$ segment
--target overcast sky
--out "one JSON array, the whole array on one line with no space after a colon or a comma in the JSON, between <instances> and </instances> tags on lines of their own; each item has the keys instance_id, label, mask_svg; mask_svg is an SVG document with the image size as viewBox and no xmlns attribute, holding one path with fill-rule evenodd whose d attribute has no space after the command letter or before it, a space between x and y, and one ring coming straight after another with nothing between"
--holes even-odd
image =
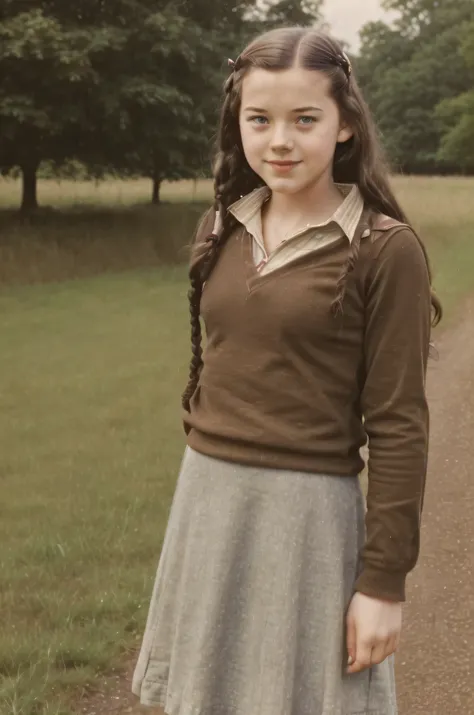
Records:
<instances>
[{"instance_id":1,"label":"overcast sky","mask_svg":"<svg viewBox=\"0 0 474 715\"><path fill-rule=\"evenodd\" d=\"M325 0L324 5L324 13L326 20L330 23L333 34L337 37L349 42L353 50L358 50L358 32L363 25L368 21L383 20L390 21L390 16L381 7L380 0Z\"/></svg>"}]
</instances>

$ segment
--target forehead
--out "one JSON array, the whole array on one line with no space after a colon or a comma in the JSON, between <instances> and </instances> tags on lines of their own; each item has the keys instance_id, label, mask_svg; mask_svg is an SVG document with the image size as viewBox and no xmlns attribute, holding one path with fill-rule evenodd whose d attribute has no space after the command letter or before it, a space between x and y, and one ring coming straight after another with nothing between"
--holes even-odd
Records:
<instances>
[{"instance_id":1,"label":"forehead","mask_svg":"<svg viewBox=\"0 0 474 715\"><path fill-rule=\"evenodd\" d=\"M274 71L258 68L252 68L243 79L242 90L242 109L249 105L260 107L290 107L309 106L317 103L321 104L331 102L330 89L330 81L324 73L316 70L309 70L296 67L291 69Z\"/></svg>"}]
</instances>

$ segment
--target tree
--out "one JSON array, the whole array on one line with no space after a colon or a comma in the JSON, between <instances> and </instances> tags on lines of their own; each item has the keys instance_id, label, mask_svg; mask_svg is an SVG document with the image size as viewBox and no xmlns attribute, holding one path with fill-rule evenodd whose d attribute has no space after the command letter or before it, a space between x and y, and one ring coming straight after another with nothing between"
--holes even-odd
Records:
<instances>
[{"instance_id":1,"label":"tree","mask_svg":"<svg viewBox=\"0 0 474 715\"><path fill-rule=\"evenodd\" d=\"M55 18L46 17L40 8L6 17L3 11L0 26L0 69L2 78L0 84L0 168L5 172L14 166L19 166L23 176L23 190L22 209L28 210L36 207L36 172L41 160L45 158L61 161L67 157L87 119L84 105L79 102L98 81L90 60L91 47L111 44L120 47L123 41L120 33L109 33L100 28L91 36L77 28L65 30Z\"/></svg>"},{"instance_id":2,"label":"tree","mask_svg":"<svg viewBox=\"0 0 474 715\"><path fill-rule=\"evenodd\" d=\"M442 32L451 25L459 23L460 18L465 18L472 14L472 0L382 0L382 6L387 10L397 13L397 17L394 24L396 29L400 34L408 39L419 40L429 40L437 33Z\"/></svg>"},{"instance_id":3,"label":"tree","mask_svg":"<svg viewBox=\"0 0 474 715\"><path fill-rule=\"evenodd\" d=\"M208 172L210 164L211 142L216 128L222 84L227 72L226 57L236 54L260 25L251 16L254 4L248 0L239 3L223 4L213 0L196 0L164 8L163 12L151 14L137 33L130 38L129 51L134 56L134 64L123 68L123 80L128 90L120 98L123 126L108 143L107 164L122 173L137 173L151 178L153 184L152 203L159 203L161 182L165 179L194 178Z\"/></svg>"},{"instance_id":4,"label":"tree","mask_svg":"<svg viewBox=\"0 0 474 715\"><path fill-rule=\"evenodd\" d=\"M440 161L455 163L465 172L474 173L474 90L470 90L452 99L445 99L437 107L436 114L443 131L441 142L438 154ZM461 47L461 51L467 65L471 71L471 86L474 86L474 22L466 28L465 40Z\"/></svg>"},{"instance_id":5,"label":"tree","mask_svg":"<svg viewBox=\"0 0 474 715\"><path fill-rule=\"evenodd\" d=\"M442 160L438 152L443 130L439 122L435 121L436 106L445 98L456 97L469 88L471 79L465 60L459 51L459 43L466 30L466 23L472 16L474 6L471 0L444 0L443 4L436 0L388 0L384 5L389 9L398 11L399 15L392 28L382 23L372 23L366 26L361 35L362 43L360 55L356 63L360 81L378 123L391 159L396 166L406 172L454 171L455 167L446 157Z\"/></svg>"},{"instance_id":6,"label":"tree","mask_svg":"<svg viewBox=\"0 0 474 715\"><path fill-rule=\"evenodd\" d=\"M220 90L224 60L255 27L250 18L255 1L247 0L233 4L207 0L171 3L167 0L117 0L112 4L102 0L79 0L71 4L60 0L22 0L20 13L17 5L7 0L0 0L0 170L6 172L18 165L23 175L23 211L36 208L36 171L41 160L51 160L58 165L71 158L86 163L92 175L99 176L109 171L149 176L153 182L153 200L157 203L162 179L197 175L207 161L216 115L216 97Z\"/></svg>"},{"instance_id":7,"label":"tree","mask_svg":"<svg viewBox=\"0 0 474 715\"><path fill-rule=\"evenodd\" d=\"M276 3L267 4L265 7L265 15L267 24L273 27L277 26L296 25L304 26L313 25L321 21L321 13L323 0L277 0Z\"/></svg>"},{"instance_id":8,"label":"tree","mask_svg":"<svg viewBox=\"0 0 474 715\"><path fill-rule=\"evenodd\" d=\"M164 179L181 178L192 175L197 168L196 156L203 143L206 132L203 98L205 94L201 87L206 66L211 64L206 55L213 53L211 38L205 38L200 27L191 20L175 14L175 9L167 8L146 17L145 22L130 31L119 78L115 67L110 65L103 70L104 86L113 88L105 107L99 99L96 115L105 131L101 132L101 146L91 145L92 153L87 162L123 174L137 174L152 179L152 201L159 204L161 183Z\"/></svg>"}]
</instances>

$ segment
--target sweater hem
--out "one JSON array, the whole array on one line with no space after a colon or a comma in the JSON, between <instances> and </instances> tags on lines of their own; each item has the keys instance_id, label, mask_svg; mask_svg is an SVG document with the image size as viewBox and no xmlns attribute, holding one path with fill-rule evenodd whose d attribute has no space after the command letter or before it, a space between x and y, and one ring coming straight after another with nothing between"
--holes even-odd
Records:
<instances>
[{"instance_id":1,"label":"sweater hem","mask_svg":"<svg viewBox=\"0 0 474 715\"><path fill-rule=\"evenodd\" d=\"M187 443L190 448L209 457L257 468L284 470L325 474L330 476L349 477L356 477L361 473L365 465L362 457L341 459L337 456L323 456L316 454L306 454L295 452L281 448L269 447L240 442L220 437L211 436L193 428L188 432Z\"/></svg>"}]
</instances>

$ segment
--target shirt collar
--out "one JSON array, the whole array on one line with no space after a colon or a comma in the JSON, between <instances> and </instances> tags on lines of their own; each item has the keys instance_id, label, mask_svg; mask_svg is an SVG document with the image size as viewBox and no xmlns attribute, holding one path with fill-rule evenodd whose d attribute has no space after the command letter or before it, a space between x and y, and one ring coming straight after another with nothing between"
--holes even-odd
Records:
<instances>
[{"instance_id":1,"label":"shirt collar","mask_svg":"<svg viewBox=\"0 0 474 715\"><path fill-rule=\"evenodd\" d=\"M332 223L336 223L347 237L351 243L361 218L364 207L364 202L361 192L356 184L335 184L345 199L328 220L322 223L308 226L308 230L327 226ZM229 208L229 212L252 234L261 235L261 209L263 205L271 196L271 191L267 185L256 189L233 203Z\"/></svg>"}]
</instances>

